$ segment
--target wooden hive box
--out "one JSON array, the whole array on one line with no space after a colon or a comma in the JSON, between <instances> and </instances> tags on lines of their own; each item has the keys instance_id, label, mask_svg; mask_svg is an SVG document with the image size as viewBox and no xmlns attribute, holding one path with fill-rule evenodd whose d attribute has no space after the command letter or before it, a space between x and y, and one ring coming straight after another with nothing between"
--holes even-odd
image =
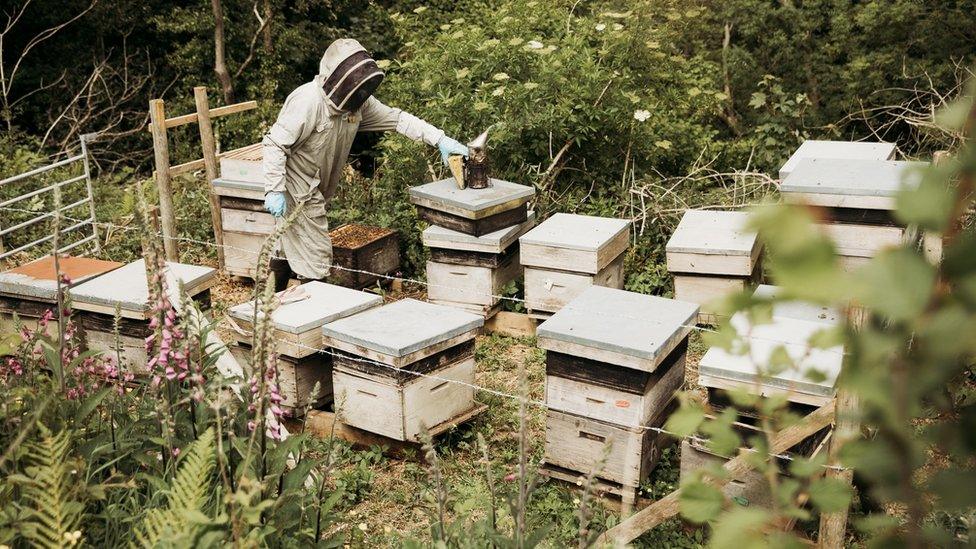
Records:
<instances>
[{"instance_id":1,"label":"wooden hive box","mask_svg":"<svg viewBox=\"0 0 976 549\"><path fill-rule=\"evenodd\" d=\"M262 164L263 158L263 143L257 143L221 154L219 161L221 179L259 184L263 186L264 176Z\"/></svg>"},{"instance_id":2,"label":"wooden hive box","mask_svg":"<svg viewBox=\"0 0 976 549\"><path fill-rule=\"evenodd\" d=\"M509 227L524 223L528 218L528 202L535 196L535 188L495 179L491 179L491 186L483 189L458 189L454 179L450 178L414 187L409 190L411 203L415 204L420 217L432 224L463 233L475 236L482 236Z\"/></svg>"},{"instance_id":3,"label":"wooden hive box","mask_svg":"<svg viewBox=\"0 0 976 549\"><path fill-rule=\"evenodd\" d=\"M586 289L593 286L622 289L625 283L624 272L624 254L622 254L596 274L591 274L530 267L524 267L524 280L526 308L533 313L555 313L565 306Z\"/></svg>"},{"instance_id":4,"label":"wooden hive box","mask_svg":"<svg viewBox=\"0 0 976 549\"><path fill-rule=\"evenodd\" d=\"M454 252L470 252L480 254L501 254L510 249L512 245L517 243L519 237L535 226L536 219L535 212L529 211L525 222L498 230L478 237L449 229L436 225L430 225L422 233L422 244L431 249L432 254L442 250Z\"/></svg>"},{"instance_id":5,"label":"wooden hive box","mask_svg":"<svg viewBox=\"0 0 976 549\"><path fill-rule=\"evenodd\" d=\"M780 191L784 201L822 207L861 210L884 210L891 211L895 209L895 196L901 189L916 186L920 180L918 169L929 163L923 162L880 160L806 158L799 161L793 171L781 182Z\"/></svg>"},{"instance_id":6,"label":"wooden hive box","mask_svg":"<svg viewBox=\"0 0 976 549\"><path fill-rule=\"evenodd\" d=\"M380 305L383 301L381 296L317 281L311 281L278 293L275 298L280 302L271 315L273 336L278 354L298 359L313 355L323 346L321 327L326 324ZM232 335L238 343L251 344L255 314L253 300L230 308L227 314L241 331L235 330Z\"/></svg>"},{"instance_id":7,"label":"wooden hive box","mask_svg":"<svg viewBox=\"0 0 976 549\"><path fill-rule=\"evenodd\" d=\"M630 220L558 213L550 217L528 232L519 239L521 248L521 261L524 266L578 273L596 274L615 261L628 248Z\"/></svg>"},{"instance_id":8,"label":"wooden hive box","mask_svg":"<svg viewBox=\"0 0 976 549\"><path fill-rule=\"evenodd\" d=\"M774 500L770 490L769 480L760 472L751 469L742 475L726 484L721 490L736 505L772 508ZM693 438L682 440L680 454L680 482L683 483L694 477L699 471L720 469L733 457L720 455L709 449L705 437L698 435ZM826 451L826 446L832 432L829 427L803 440L782 454L791 457L812 458ZM743 442L762 433L759 429L746 423L738 422L733 425ZM777 462L780 468L779 479L784 480L790 478L787 459L779 458Z\"/></svg>"},{"instance_id":9,"label":"wooden hive box","mask_svg":"<svg viewBox=\"0 0 976 549\"><path fill-rule=\"evenodd\" d=\"M841 322L840 314L832 309L802 302L785 302L774 304L772 322L751 326L745 314L739 313L732 316L729 323L749 344L748 355L733 354L717 347L709 349L699 363L699 384L705 387L728 390L739 389L763 396L785 395L787 401L819 407L834 397L834 386L842 364L844 349L839 345L828 349L810 348L809 338L822 330L837 327ZM794 362L794 367L773 375L764 374L756 365L767 365L772 354L777 348L783 348ZM773 286L759 286L755 293L760 297L769 297L777 291ZM825 377L822 381L808 378L805 372L813 368Z\"/></svg>"},{"instance_id":10,"label":"wooden hive box","mask_svg":"<svg viewBox=\"0 0 976 549\"><path fill-rule=\"evenodd\" d=\"M15 314L23 326L33 330L37 328L37 321L50 309L58 317L57 304L57 277L53 256L46 256L0 274L0 333L15 333ZM59 256L60 273L68 277L72 286L76 285L122 266L122 263L82 257ZM48 335L56 335L56 321L53 326L49 324Z\"/></svg>"},{"instance_id":11,"label":"wooden hive box","mask_svg":"<svg viewBox=\"0 0 976 549\"><path fill-rule=\"evenodd\" d=\"M280 393L283 399L280 405L288 410L291 417L303 416L307 408L318 408L332 401L333 397L332 374L333 357L326 353L317 353L300 358L295 358L284 355L277 355L276 366ZM232 355L240 364L252 365L252 350L249 344L239 342L228 347Z\"/></svg>"},{"instance_id":12,"label":"wooden hive box","mask_svg":"<svg viewBox=\"0 0 976 549\"><path fill-rule=\"evenodd\" d=\"M715 312L711 307L712 303L731 294L743 291L753 284L761 274L760 257L762 246L755 232L747 230L748 214L744 212L687 210L665 247L668 268L674 277L674 299L702 304L698 322L711 322L715 320Z\"/></svg>"},{"instance_id":13,"label":"wooden hive box","mask_svg":"<svg viewBox=\"0 0 976 549\"><path fill-rule=\"evenodd\" d=\"M355 224L346 224L330 231L330 237L333 248L333 266L329 275L330 282L343 286L361 289L379 282L386 282L378 275L392 275L400 269L400 254L398 233L391 229Z\"/></svg>"},{"instance_id":14,"label":"wooden hive box","mask_svg":"<svg viewBox=\"0 0 976 549\"><path fill-rule=\"evenodd\" d=\"M145 338L153 333L149 326L151 308L145 260L141 259L75 286L71 292L75 309L84 312L81 317L88 349L114 355L118 352L125 363L119 366L139 375L148 373L146 365L148 360L145 349ZM213 268L171 262L167 262L166 278L169 288L176 289L182 282L184 291L204 309L210 309L210 288L216 278L216 272ZM120 346L116 345L113 324L117 306L121 317L119 340Z\"/></svg>"},{"instance_id":15,"label":"wooden hive box","mask_svg":"<svg viewBox=\"0 0 976 549\"><path fill-rule=\"evenodd\" d=\"M832 159L894 160L896 153L896 147L894 143L876 142L858 142L815 140L805 140L782 166L779 171L780 180L786 179L793 171L801 160L809 158Z\"/></svg>"},{"instance_id":16,"label":"wooden hive box","mask_svg":"<svg viewBox=\"0 0 976 549\"><path fill-rule=\"evenodd\" d=\"M275 218L264 210L264 191L263 182L234 180L219 178L212 181L213 193L217 195L221 214L221 226L223 233L225 269L230 275L254 278L256 274L260 249L275 227Z\"/></svg>"},{"instance_id":17,"label":"wooden hive box","mask_svg":"<svg viewBox=\"0 0 976 549\"><path fill-rule=\"evenodd\" d=\"M344 423L397 440L418 441L423 425L431 430L478 407L474 399L475 364L473 352L455 348L473 340L484 324L483 317L453 308L409 299L405 299L326 324L322 328L325 344L341 352L343 357L334 364L333 383L337 418Z\"/></svg>"},{"instance_id":18,"label":"wooden hive box","mask_svg":"<svg viewBox=\"0 0 976 549\"><path fill-rule=\"evenodd\" d=\"M507 284L520 276L521 268L518 259L518 249L512 249L506 254L492 254L501 262L496 266L487 266L498 262L494 261L489 262L477 257L470 258L467 264L460 264L461 258L453 257L451 263L429 260L426 265L428 299L433 302L449 305L456 305L473 310L481 310L483 315L500 302L500 295ZM477 252L462 252L468 254Z\"/></svg>"}]
</instances>

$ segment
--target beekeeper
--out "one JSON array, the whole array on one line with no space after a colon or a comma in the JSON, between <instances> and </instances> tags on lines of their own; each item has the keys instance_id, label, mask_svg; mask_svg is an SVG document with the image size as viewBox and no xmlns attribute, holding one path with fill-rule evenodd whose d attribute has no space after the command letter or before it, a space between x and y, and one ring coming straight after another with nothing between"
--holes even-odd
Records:
<instances>
[{"instance_id":1,"label":"beekeeper","mask_svg":"<svg viewBox=\"0 0 976 549\"><path fill-rule=\"evenodd\" d=\"M311 81L299 87L288 96L275 123L263 138L263 166L265 185L265 208L279 219L299 204L305 205L293 224L286 228L281 239L281 251L288 260L272 259L271 270L275 273L278 290L283 289L293 272L301 280L323 280L329 273L333 258L326 214L327 203L334 195L357 132L395 130L411 139L438 147L446 164L448 155L468 155L468 149L436 127L405 111L387 106L372 96L384 78L384 74L359 42L352 39L338 39L327 48L320 62L319 74Z\"/></svg>"}]
</instances>

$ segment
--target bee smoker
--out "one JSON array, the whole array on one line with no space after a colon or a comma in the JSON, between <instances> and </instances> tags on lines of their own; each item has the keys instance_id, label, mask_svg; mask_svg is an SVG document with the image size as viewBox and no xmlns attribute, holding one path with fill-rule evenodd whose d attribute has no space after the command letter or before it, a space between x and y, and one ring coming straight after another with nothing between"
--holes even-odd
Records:
<instances>
[{"instance_id":1,"label":"bee smoker","mask_svg":"<svg viewBox=\"0 0 976 549\"><path fill-rule=\"evenodd\" d=\"M483 189L491 186L490 178L488 173L487 142L488 130L487 130L467 144L469 151L469 155L464 164L464 180L466 187L476 189Z\"/></svg>"}]
</instances>

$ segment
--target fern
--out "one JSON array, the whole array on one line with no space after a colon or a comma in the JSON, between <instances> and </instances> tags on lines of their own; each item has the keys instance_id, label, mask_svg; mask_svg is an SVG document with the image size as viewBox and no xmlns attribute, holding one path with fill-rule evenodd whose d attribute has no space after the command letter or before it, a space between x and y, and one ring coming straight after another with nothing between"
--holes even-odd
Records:
<instances>
[{"instance_id":1,"label":"fern","mask_svg":"<svg viewBox=\"0 0 976 549\"><path fill-rule=\"evenodd\" d=\"M16 480L23 485L23 497L30 504L29 517L20 530L33 546L47 548L58 548L81 543L80 525L84 511L84 504L76 499L78 480L71 476L77 471L71 471L72 463L69 459L71 438L67 430L54 434L42 425L38 425L41 435L40 440L27 446L28 465L23 476L17 475Z\"/></svg>"},{"instance_id":2,"label":"fern","mask_svg":"<svg viewBox=\"0 0 976 549\"><path fill-rule=\"evenodd\" d=\"M187 452L168 493L166 507L149 510L141 526L135 530L135 540L130 543L130 547L154 547L177 540L191 540L200 528L200 522L188 520L188 515L202 513L202 509L207 501L211 486L210 481L214 471L215 457L215 439L212 427L200 435Z\"/></svg>"}]
</instances>

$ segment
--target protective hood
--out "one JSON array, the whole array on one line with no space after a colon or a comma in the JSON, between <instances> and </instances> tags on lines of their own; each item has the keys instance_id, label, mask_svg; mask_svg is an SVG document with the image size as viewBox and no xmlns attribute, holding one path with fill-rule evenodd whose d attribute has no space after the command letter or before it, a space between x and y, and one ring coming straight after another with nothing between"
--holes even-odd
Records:
<instances>
[{"instance_id":1,"label":"protective hood","mask_svg":"<svg viewBox=\"0 0 976 549\"><path fill-rule=\"evenodd\" d=\"M362 45L354 39L338 39L327 48L320 62L319 81L328 100L332 107L341 112L351 112L360 108L379 86L385 75Z\"/></svg>"}]
</instances>

